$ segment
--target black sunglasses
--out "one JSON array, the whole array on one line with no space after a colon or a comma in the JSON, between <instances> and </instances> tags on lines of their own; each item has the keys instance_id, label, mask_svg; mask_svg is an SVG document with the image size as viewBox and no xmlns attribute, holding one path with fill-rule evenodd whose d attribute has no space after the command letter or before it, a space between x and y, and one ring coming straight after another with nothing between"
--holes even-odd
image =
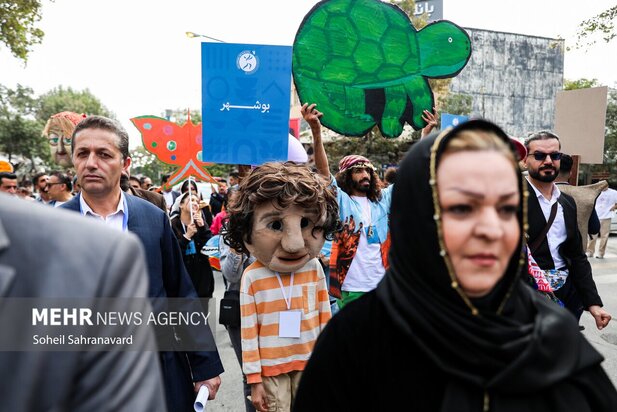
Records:
<instances>
[{"instance_id":1,"label":"black sunglasses","mask_svg":"<svg viewBox=\"0 0 617 412\"><path fill-rule=\"evenodd\" d=\"M564 153L558 152L547 153L541 152L534 152L532 154L535 160L539 161L543 161L546 157L546 156L550 156L551 160L556 161L561 159L563 154Z\"/></svg>"}]
</instances>

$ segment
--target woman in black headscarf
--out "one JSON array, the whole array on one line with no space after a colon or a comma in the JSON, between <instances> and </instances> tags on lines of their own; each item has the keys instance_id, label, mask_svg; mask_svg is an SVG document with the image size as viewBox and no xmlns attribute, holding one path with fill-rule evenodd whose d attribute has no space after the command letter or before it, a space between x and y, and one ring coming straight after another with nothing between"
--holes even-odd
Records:
<instances>
[{"instance_id":1,"label":"woman in black headscarf","mask_svg":"<svg viewBox=\"0 0 617 412\"><path fill-rule=\"evenodd\" d=\"M568 312L537 294L520 279L525 260L522 251L527 195L516 160L515 148L503 131L488 121L473 120L440 135L426 138L414 145L401 164L392 200L390 269L376 289L350 305L332 319L318 340L301 382L294 411L436 411L449 412L496 411L567 411L586 412L617 411L617 393L600 364L603 358L578 331L577 322Z\"/></svg>"}]
</instances>

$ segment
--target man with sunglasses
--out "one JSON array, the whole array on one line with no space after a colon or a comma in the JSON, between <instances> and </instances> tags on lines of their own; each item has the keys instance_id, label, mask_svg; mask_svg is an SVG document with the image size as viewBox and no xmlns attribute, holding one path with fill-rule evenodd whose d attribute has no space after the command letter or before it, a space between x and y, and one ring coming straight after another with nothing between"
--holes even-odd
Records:
<instances>
[{"instance_id":1,"label":"man with sunglasses","mask_svg":"<svg viewBox=\"0 0 617 412\"><path fill-rule=\"evenodd\" d=\"M58 207L63 204L69 201L73 198L72 191L73 186L72 184L72 180L67 174L57 171L50 173L46 187L48 195L52 202L54 207Z\"/></svg>"},{"instance_id":2,"label":"man with sunglasses","mask_svg":"<svg viewBox=\"0 0 617 412\"><path fill-rule=\"evenodd\" d=\"M559 136L549 131L541 131L531 135L525 142L528 154L523 161L529 173L528 178L528 246L533 257L544 272L556 295L579 320L584 309L588 310L594 318L598 329L602 329L608 325L611 315L602 308L602 302L593 279L590 265L582 247L581 235L578 229L576 204L571 196L561 193L554 181L558 176L562 154Z\"/></svg>"}]
</instances>

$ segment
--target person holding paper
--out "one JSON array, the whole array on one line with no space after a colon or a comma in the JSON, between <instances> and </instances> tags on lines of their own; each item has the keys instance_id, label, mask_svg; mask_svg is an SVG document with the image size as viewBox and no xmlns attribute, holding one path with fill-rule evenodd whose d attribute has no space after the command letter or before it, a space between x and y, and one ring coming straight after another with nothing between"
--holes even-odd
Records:
<instances>
[{"instance_id":1,"label":"person holding paper","mask_svg":"<svg viewBox=\"0 0 617 412\"><path fill-rule=\"evenodd\" d=\"M294 407L294 412L335 411L489 411L494 412L517 411L551 412L564 411L613 412L617 410L617 391L600 365L603 358L578 330L576 319L565 310L528 287L522 276L525 268L524 235L526 221L525 204L529 191L518 166L515 146L499 127L484 120L472 120L447 131L427 137L414 144L401 163L392 199L390 269L375 290L352 302L334 317L320 336L303 374Z\"/></svg>"},{"instance_id":2,"label":"person holding paper","mask_svg":"<svg viewBox=\"0 0 617 412\"><path fill-rule=\"evenodd\" d=\"M99 116L89 116L80 122L73 132L71 149L73 161L82 190L80 194L61 206L89 218L98 220L115 230L135 233L139 238L146 252L149 280L149 297L154 299L177 298L192 300L198 297L184 265L180 248L171 228L168 217L164 212L145 200L125 194L120 187L120 176L130 168L131 160L128 149L129 143L128 132L115 120ZM210 327L199 328L181 328L175 329L182 333L184 343L191 343L200 350L194 351L160 350L159 357L164 382L166 403L169 411L184 411L192 409L195 395L203 384L208 386L211 399L215 398L221 383L220 376L224 371ZM161 334L158 343L174 350L178 343L174 334Z\"/></svg>"},{"instance_id":3,"label":"person holding paper","mask_svg":"<svg viewBox=\"0 0 617 412\"><path fill-rule=\"evenodd\" d=\"M228 227L223 239L236 251L256 257L256 261L243 272L240 289L242 353L243 370L251 387L252 403L258 411L290 411L301 375L317 337L331 317L328 295L323 269L316 258L325 242L340 225L336 197L324 179L310 171L306 166L288 162L284 163L267 163L253 170L241 183L239 189L230 201Z\"/></svg>"},{"instance_id":4,"label":"person holding paper","mask_svg":"<svg viewBox=\"0 0 617 412\"><path fill-rule=\"evenodd\" d=\"M185 266L190 276L198 296L202 298L212 298L215 284L213 275L208 256L201 253L201 249L205 246L207 241L212 237L209 229L205 223L201 212L199 208L199 199L197 191L190 193L187 191L178 198L180 200L179 205L180 213L171 219L171 227L178 241L182 253Z\"/></svg>"}]
</instances>

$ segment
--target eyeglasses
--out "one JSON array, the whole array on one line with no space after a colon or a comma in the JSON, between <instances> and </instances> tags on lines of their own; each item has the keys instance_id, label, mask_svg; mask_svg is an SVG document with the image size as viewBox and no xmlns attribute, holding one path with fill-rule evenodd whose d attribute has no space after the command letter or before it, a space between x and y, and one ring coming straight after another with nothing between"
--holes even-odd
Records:
<instances>
[{"instance_id":1,"label":"eyeglasses","mask_svg":"<svg viewBox=\"0 0 617 412\"><path fill-rule=\"evenodd\" d=\"M548 156L550 156L550 159L554 161L560 160L562 157L563 153L559 152L546 153L542 152L535 152L531 154L533 155L533 156L536 161L543 161Z\"/></svg>"},{"instance_id":2,"label":"eyeglasses","mask_svg":"<svg viewBox=\"0 0 617 412\"><path fill-rule=\"evenodd\" d=\"M55 185L62 184L64 183L58 182L48 182L46 185L47 188L50 188L48 187Z\"/></svg>"}]
</instances>

